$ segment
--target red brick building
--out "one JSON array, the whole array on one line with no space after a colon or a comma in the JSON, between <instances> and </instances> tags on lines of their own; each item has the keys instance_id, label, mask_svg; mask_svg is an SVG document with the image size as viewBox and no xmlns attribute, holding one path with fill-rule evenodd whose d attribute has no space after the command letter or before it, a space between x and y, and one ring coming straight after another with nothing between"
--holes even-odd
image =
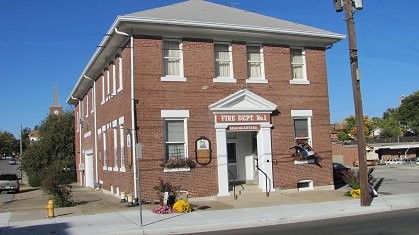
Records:
<instances>
[{"instance_id":1,"label":"red brick building","mask_svg":"<svg viewBox=\"0 0 419 235\"><path fill-rule=\"evenodd\" d=\"M154 199L156 195L154 188L163 179L188 191L191 197L214 196L229 196L232 181L257 184L261 193L269 191L307 189L333 189L331 141L329 126L329 103L325 51L328 46L344 38L344 36L323 30L261 15L251 12L199 0L193 0L117 17L78 80L67 102L75 105L77 174L79 184L88 187L100 186L118 197L122 192L134 194L137 199L140 191L142 199ZM310 144L322 160L318 164L311 164L306 161L295 161L292 148L298 139ZM182 159L190 159L195 166L177 165L171 168L162 166L163 162L182 163Z\"/></svg>"}]
</instances>

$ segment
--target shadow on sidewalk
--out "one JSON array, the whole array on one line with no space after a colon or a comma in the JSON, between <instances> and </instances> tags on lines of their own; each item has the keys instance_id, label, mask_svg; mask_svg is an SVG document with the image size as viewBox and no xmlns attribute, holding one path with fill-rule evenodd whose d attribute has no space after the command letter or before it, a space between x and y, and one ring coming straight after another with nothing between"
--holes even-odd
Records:
<instances>
[{"instance_id":1,"label":"shadow on sidewalk","mask_svg":"<svg viewBox=\"0 0 419 235\"><path fill-rule=\"evenodd\" d=\"M66 223L53 223L51 224L46 224L29 226L17 227L12 226L8 227L0 227L0 233L3 234L50 234L69 235L73 233L66 232L66 229L68 229L71 227Z\"/></svg>"}]
</instances>

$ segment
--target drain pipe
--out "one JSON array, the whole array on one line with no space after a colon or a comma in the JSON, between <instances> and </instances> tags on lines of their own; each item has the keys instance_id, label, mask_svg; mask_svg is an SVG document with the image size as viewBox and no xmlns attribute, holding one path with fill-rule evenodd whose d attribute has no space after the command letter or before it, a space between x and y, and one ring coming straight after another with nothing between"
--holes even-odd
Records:
<instances>
[{"instance_id":1,"label":"drain pipe","mask_svg":"<svg viewBox=\"0 0 419 235\"><path fill-rule=\"evenodd\" d=\"M92 106L93 104L94 120L94 145L95 153L94 151L95 159L95 173L96 185L94 185L94 189L99 184L98 171L98 160L97 151L98 147L97 138L97 121L96 102L96 84L95 80L94 80L89 77L85 75L83 75L84 77L85 78L93 82L93 96L92 94L93 99ZM88 113L88 110L87 111Z\"/></svg>"},{"instance_id":2,"label":"drain pipe","mask_svg":"<svg viewBox=\"0 0 419 235\"><path fill-rule=\"evenodd\" d=\"M131 121L132 119L131 125L132 147L132 154L134 170L133 174L134 184L134 194L138 201L140 209L140 228L143 229L142 206L141 200L140 183L140 176L139 161L137 165L137 161L136 154L137 132L136 107L137 101L135 98L134 85L134 40L133 35L130 35L124 32L118 31L117 27L115 27L115 33L121 35L130 37L130 60L131 71L130 75L131 85ZM137 178L138 180L138 189L137 186Z\"/></svg>"},{"instance_id":3,"label":"drain pipe","mask_svg":"<svg viewBox=\"0 0 419 235\"><path fill-rule=\"evenodd\" d=\"M130 37L131 63L131 80L131 121L131 125L132 147L132 154L134 170L133 174L134 182L134 194L135 198L138 198L137 187L137 164L137 160L135 156L136 150L136 141L137 143L136 137L137 139L136 132L136 127L135 122L136 124L135 115L135 107L134 86L134 77L133 68L134 70L133 61L133 36L128 34L124 32L118 31L118 30L115 26L115 33L123 36L127 36Z\"/></svg>"},{"instance_id":4,"label":"drain pipe","mask_svg":"<svg viewBox=\"0 0 419 235\"><path fill-rule=\"evenodd\" d=\"M79 166L75 166L77 167L80 168L81 161L82 149L82 141L81 136L82 138L81 131L82 133L82 128L80 124L80 119L82 118L81 111L81 103L80 99L76 98L73 96L71 96L71 99L73 99L77 101L78 103L78 112L79 114L77 122L78 122L79 136ZM83 175L81 170L79 168L80 185L81 186L83 186Z\"/></svg>"}]
</instances>

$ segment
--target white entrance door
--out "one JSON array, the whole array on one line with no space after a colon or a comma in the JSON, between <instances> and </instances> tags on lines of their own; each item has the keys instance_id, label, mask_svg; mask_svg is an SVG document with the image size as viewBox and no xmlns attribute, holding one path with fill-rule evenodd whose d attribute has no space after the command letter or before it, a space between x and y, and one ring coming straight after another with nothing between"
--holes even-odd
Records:
<instances>
[{"instance_id":1,"label":"white entrance door","mask_svg":"<svg viewBox=\"0 0 419 235\"><path fill-rule=\"evenodd\" d=\"M86 153L85 156L85 186L93 188L94 186L94 173L93 160L93 153Z\"/></svg>"}]
</instances>

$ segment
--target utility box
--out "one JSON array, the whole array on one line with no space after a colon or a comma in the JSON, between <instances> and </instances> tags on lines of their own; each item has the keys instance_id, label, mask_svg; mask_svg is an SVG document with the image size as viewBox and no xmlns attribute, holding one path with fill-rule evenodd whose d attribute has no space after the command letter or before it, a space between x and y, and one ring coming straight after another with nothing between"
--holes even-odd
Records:
<instances>
[{"instance_id":1,"label":"utility box","mask_svg":"<svg viewBox=\"0 0 419 235\"><path fill-rule=\"evenodd\" d=\"M353 0L353 2L355 9L360 10L364 9L363 8L362 0Z\"/></svg>"}]
</instances>

